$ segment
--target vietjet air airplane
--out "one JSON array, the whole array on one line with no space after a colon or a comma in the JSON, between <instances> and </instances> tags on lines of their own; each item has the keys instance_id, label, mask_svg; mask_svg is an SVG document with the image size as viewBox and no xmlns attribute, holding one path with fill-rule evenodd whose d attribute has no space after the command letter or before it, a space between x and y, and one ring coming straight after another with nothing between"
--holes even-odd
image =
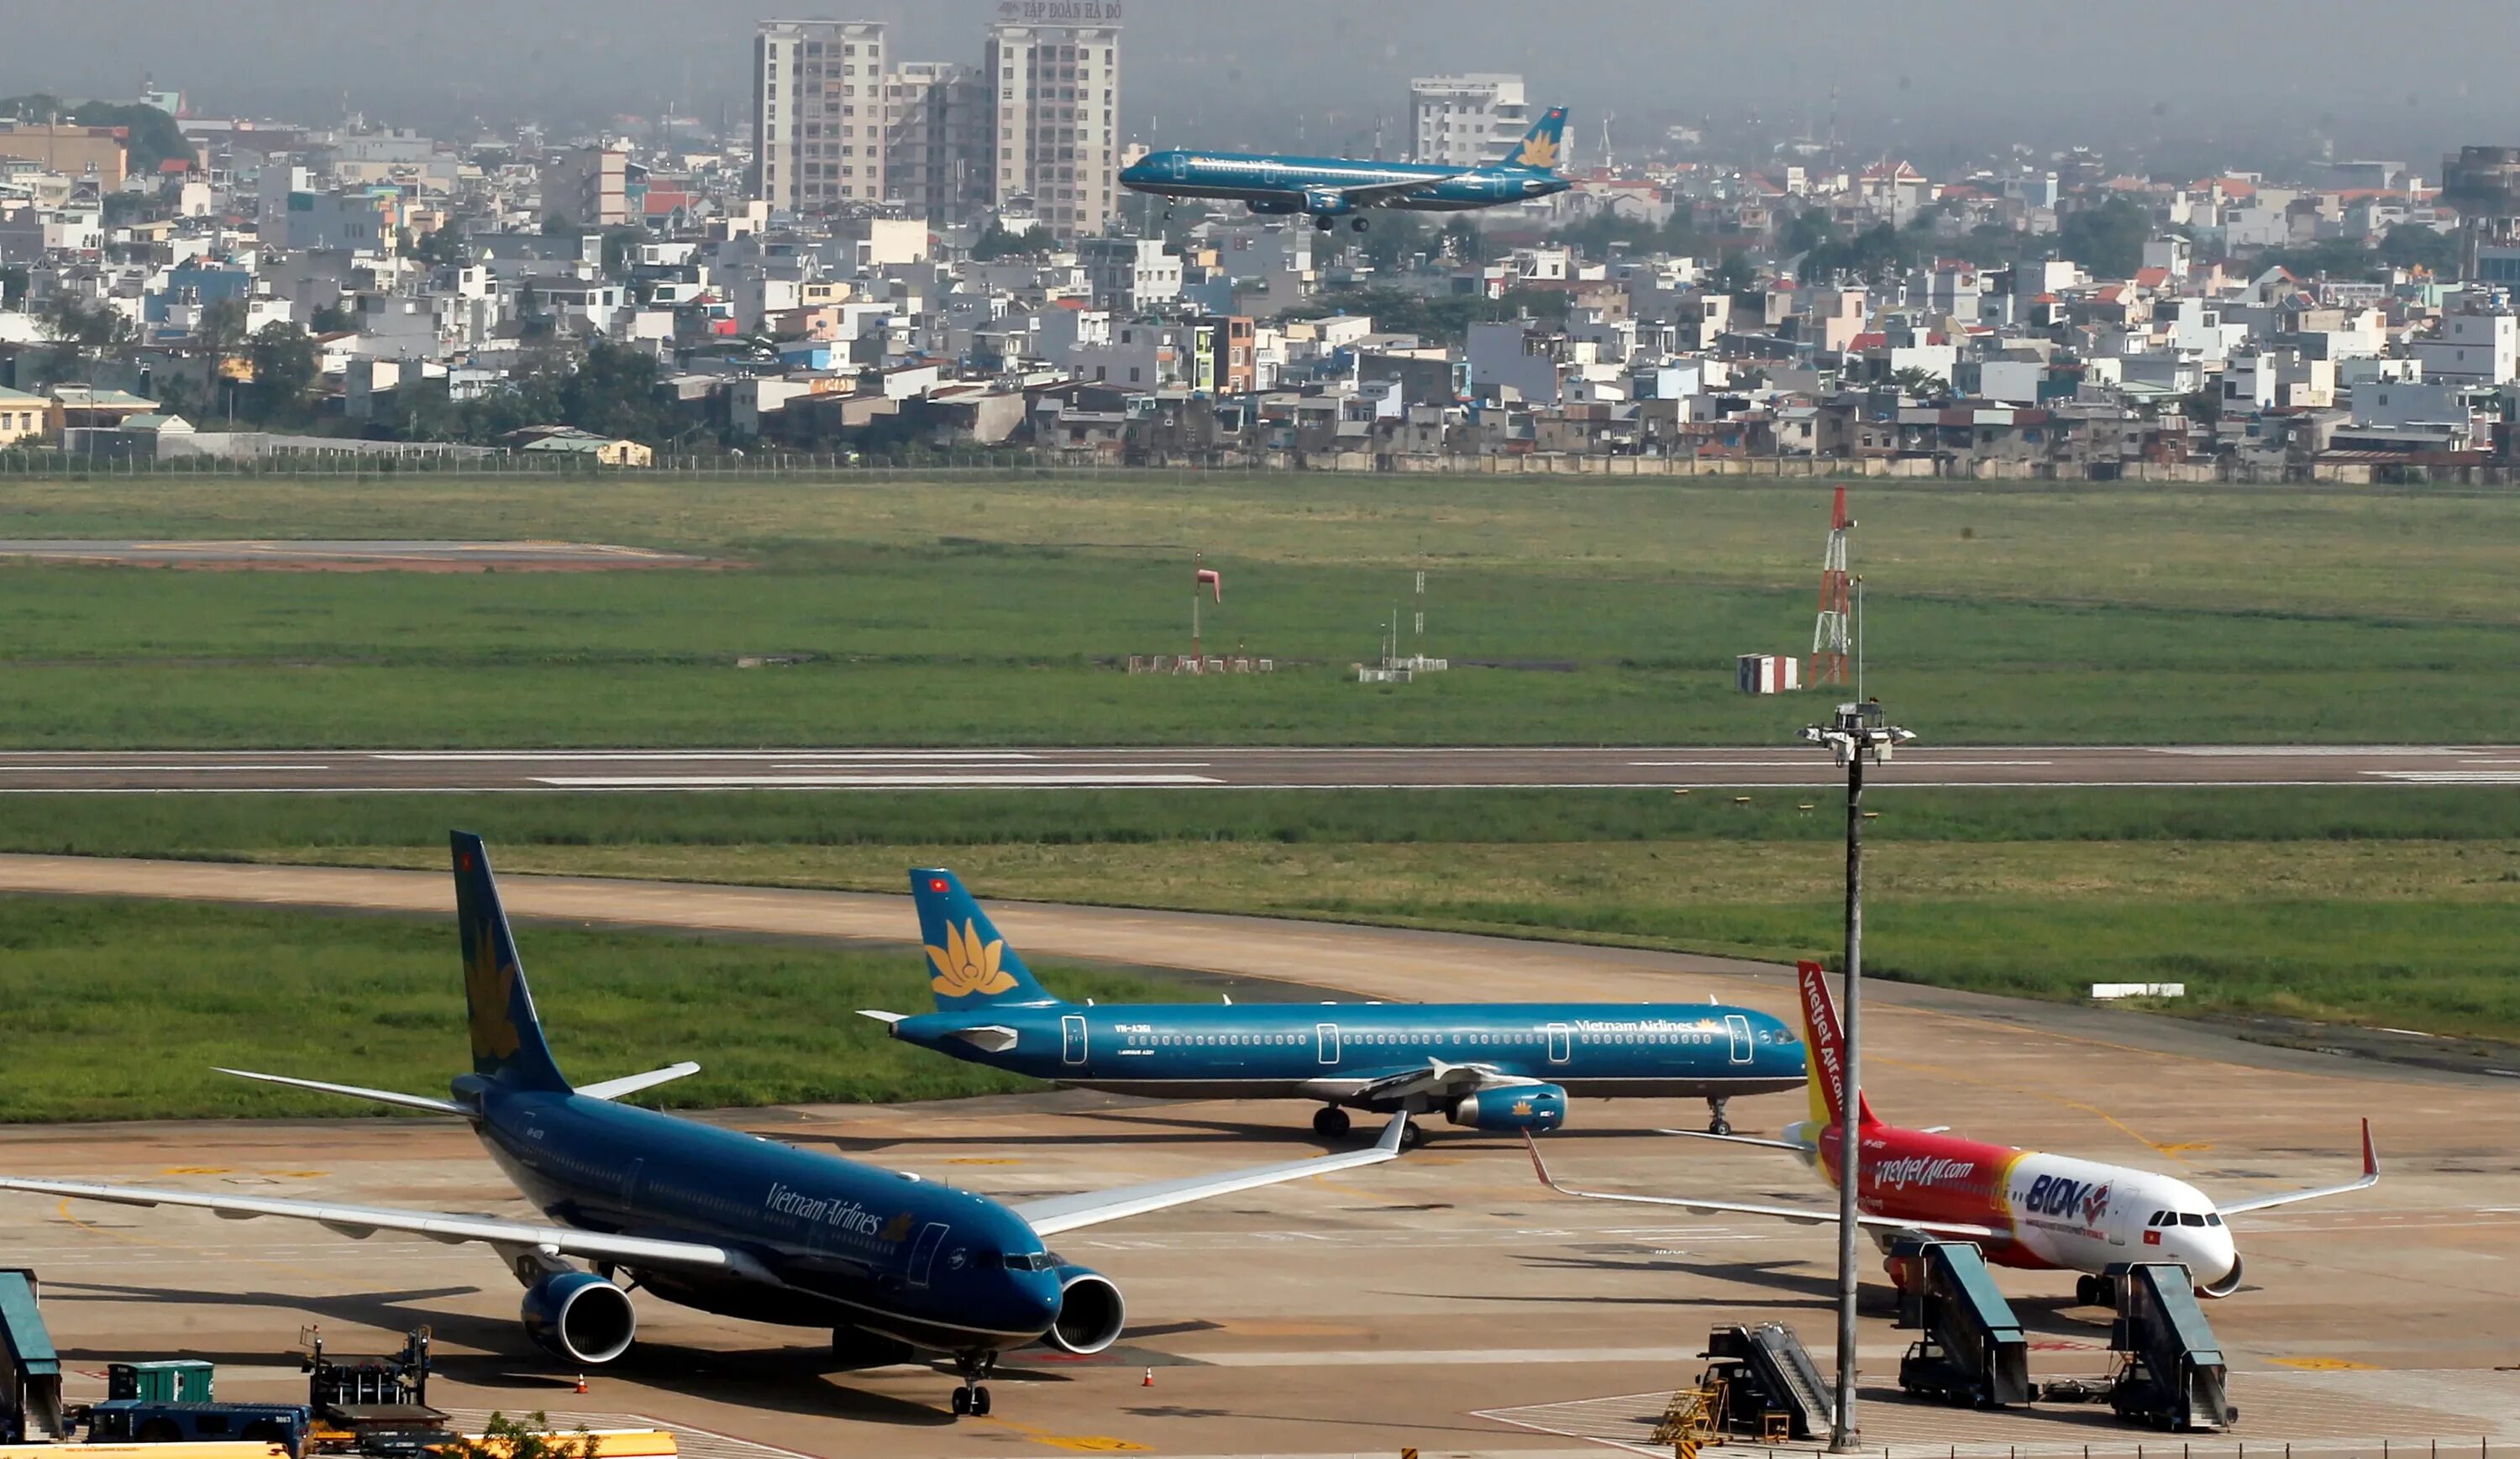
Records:
<instances>
[{"instance_id":1,"label":"vietjet air airplane","mask_svg":"<svg viewBox=\"0 0 2520 1459\"><path fill-rule=\"evenodd\" d=\"M2344 1184L2265 1195L2218 1205L2186 1182L2156 1172L1892 1126L1879 1121L1857 1090L1861 1178L1858 1203L1862 1227L1884 1249L1903 1237L1977 1241L1990 1261L2021 1268L2078 1271L2077 1300L2105 1305L2114 1300L2103 1272L2112 1262L2176 1260L2187 1265L2202 1296L2225 1298L2239 1288L2243 1267L2226 1216L2369 1188L2379 1177L2367 1118L2362 1125L2362 1172ZM1840 1173L1845 1058L1842 1031L1820 964L1804 962L1799 979L1809 1055L1810 1120L1787 1127L1784 1140L1725 1139L1792 1150L1835 1187ZM1821 1210L1572 1190L1552 1179L1534 1145L1531 1154L1542 1181L1564 1194L1591 1199L1682 1207L1692 1212L1767 1216L1804 1223L1835 1222L1836 1212ZM1904 1277L1895 1261L1889 1267L1894 1283Z\"/></svg>"}]
</instances>

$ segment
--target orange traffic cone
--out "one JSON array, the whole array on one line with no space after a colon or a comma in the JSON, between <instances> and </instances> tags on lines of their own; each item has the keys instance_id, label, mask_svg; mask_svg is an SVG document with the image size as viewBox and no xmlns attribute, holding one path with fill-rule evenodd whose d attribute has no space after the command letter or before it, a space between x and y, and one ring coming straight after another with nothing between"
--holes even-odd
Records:
<instances>
[{"instance_id":1,"label":"orange traffic cone","mask_svg":"<svg viewBox=\"0 0 2520 1459\"><path fill-rule=\"evenodd\" d=\"M588 1385L585 1377L582 1373L577 1376L575 1387L575 1393L584 1394L588 1393Z\"/></svg>"},{"instance_id":2,"label":"orange traffic cone","mask_svg":"<svg viewBox=\"0 0 2520 1459\"><path fill-rule=\"evenodd\" d=\"M1145 1375L1142 1386L1148 1388L1153 1387L1151 1365L1145 1368Z\"/></svg>"}]
</instances>

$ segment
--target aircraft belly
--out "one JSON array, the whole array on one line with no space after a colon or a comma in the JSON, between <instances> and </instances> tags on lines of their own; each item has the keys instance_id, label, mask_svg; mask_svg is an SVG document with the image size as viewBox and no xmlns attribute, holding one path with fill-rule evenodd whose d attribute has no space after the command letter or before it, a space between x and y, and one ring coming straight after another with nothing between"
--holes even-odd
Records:
<instances>
[{"instance_id":1,"label":"aircraft belly","mask_svg":"<svg viewBox=\"0 0 2520 1459\"><path fill-rule=\"evenodd\" d=\"M1305 1097L1302 1081L1249 1077L1192 1079L1157 1076L1144 1079L1125 1079L1099 1075L1091 1078L1069 1078L1057 1081L1063 1085L1100 1091L1175 1098L1249 1098Z\"/></svg>"}]
</instances>

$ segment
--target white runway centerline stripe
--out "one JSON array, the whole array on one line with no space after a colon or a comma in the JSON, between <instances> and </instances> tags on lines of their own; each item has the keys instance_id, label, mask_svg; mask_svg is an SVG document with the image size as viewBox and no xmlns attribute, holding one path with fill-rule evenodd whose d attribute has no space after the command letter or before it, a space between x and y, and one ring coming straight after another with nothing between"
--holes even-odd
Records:
<instances>
[{"instance_id":1,"label":"white runway centerline stripe","mask_svg":"<svg viewBox=\"0 0 2520 1459\"><path fill-rule=\"evenodd\" d=\"M555 787L620 789L643 788L762 788L1102 786L1111 785L1180 786L1220 784L1214 777L1192 774L1102 774L1081 771L1029 774L969 773L757 775L537 776L537 782Z\"/></svg>"},{"instance_id":2,"label":"white runway centerline stripe","mask_svg":"<svg viewBox=\"0 0 2520 1459\"><path fill-rule=\"evenodd\" d=\"M2415 784L2520 784L2520 769L2505 770L2467 770L2412 771L2387 770L2362 772L2365 775Z\"/></svg>"},{"instance_id":3,"label":"white runway centerline stripe","mask_svg":"<svg viewBox=\"0 0 2520 1459\"><path fill-rule=\"evenodd\" d=\"M1041 755L1020 750L700 750L608 751L602 750L388 752L363 752L363 759L393 762L537 763L553 762L698 761L749 762L770 761L913 762L927 763L1038 761Z\"/></svg>"},{"instance_id":4,"label":"white runway centerline stripe","mask_svg":"<svg viewBox=\"0 0 2520 1459\"><path fill-rule=\"evenodd\" d=\"M331 765L314 763L265 764L195 763L185 764L56 763L39 765L0 764L0 774L212 773L326 772Z\"/></svg>"},{"instance_id":5,"label":"white runway centerline stripe","mask_svg":"<svg viewBox=\"0 0 2520 1459\"><path fill-rule=\"evenodd\" d=\"M1758 760L1745 759L1631 761L1630 766L1642 768L1741 768L1795 767L1826 771L1828 767L1814 758L1799 759ZM1915 758L1912 763L1939 768L1956 767L2029 767L2053 765L2053 760L2004 759L1958 759L1927 755Z\"/></svg>"}]
</instances>

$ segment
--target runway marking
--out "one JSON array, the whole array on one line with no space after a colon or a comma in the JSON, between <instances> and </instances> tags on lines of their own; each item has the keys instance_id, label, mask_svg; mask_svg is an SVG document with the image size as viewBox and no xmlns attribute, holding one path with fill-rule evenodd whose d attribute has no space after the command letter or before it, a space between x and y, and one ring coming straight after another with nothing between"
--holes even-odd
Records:
<instances>
[{"instance_id":1,"label":"runway marking","mask_svg":"<svg viewBox=\"0 0 2520 1459\"><path fill-rule=\"evenodd\" d=\"M1707 760L1633 761L1628 764L1641 768L1734 768L1812 767L1817 763L1809 759L1783 760ZM1980 767L2035 767L2053 765L2055 761L2041 759L1963 759L1933 757L1915 762L1936 768Z\"/></svg>"},{"instance_id":2,"label":"runway marking","mask_svg":"<svg viewBox=\"0 0 2520 1459\"><path fill-rule=\"evenodd\" d=\"M2438 746L2231 746L2137 747L2144 753L2197 757L2387 757L2391 756L2425 757L2464 757L2492 751L2465 747Z\"/></svg>"},{"instance_id":3,"label":"runway marking","mask_svg":"<svg viewBox=\"0 0 2520 1459\"><path fill-rule=\"evenodd\" d=\"M1659 1364L1689 1362L1701 1356L1699 1346L1631 1348L1389 1349L1309 1349L1183 1353L1214 1367L1278 1368L1328 1366L1423 1366L1468 1364L1501 1364L1506 1365L1621 1363ZM1884 1356L1904 1352L1905 1347L1883 1348Z\"/></svg>"},{"instance_id":4,"label":"runway marking","mask_svg":"<svg viewBox=\"0 0 2520 1459\"><path fill-rule=\"evenodd\" d=\"M1088 772L1028 774L885 774L845 776L830 775L612 776L536 776L542 784L563 788L628 789L641 788L844 788L858 786L885 787L1165 785L1219 785L1213 777L1192 774L1102 774Z\"/></svg>"},{"instance_id":5,"label":"runway marking","mask_svg":"<svg viewBox=\"0 0 2520 1459\"><path fill-rule=\"evenodd\" d=\"M328 764L301 763L280 764L140 764L82 763L29 765L0 764L0 773L25 774L206 773L245 773L326 772L333 768Z\"/></svg>"},{"instance_id":6,"label":"runway marking","mask_svg":"<svg viewBox=\"0 0 2520 1459\"><path fill-rule=\"evenodd\" d=\"M1017 1421L990 1416L980 1421L994 1424L1044 1445L1072 1450L1091 1452L1146 1452L1148 1445L1105 1436L1077 1436L1058 1435Z\"/></svg>"},{"instance_id":7,"label":"runway marking","mask_svg":"<svg viewBox=\"0 0 2520 1459\"><path fill-rule=\"evenodd\" d=\"M1040 760L1040 754L1019 750L788 750L531 751L389 751L356 752L364 759L393 762L526 762L727 761L830 760L951 762L955 761Z\"/></svg>"},{"instance_id":8,"label":"runway marking","mask_svg":"<svg viewBox=\"0 0 2520 1459\"><path fill-rule=\"evenodd\" d=\"M2270 1360L2278 1365L2304 1371L2379 1371L2378 1365L2341 1358L2318 1356L2290 1357L2277 1356Z\"/></svg>"},{"instance_id":9,"label":"runway marking","mask_svg":"<svg viewBox=\"0 0 2520 1459\"><path fill-rule=\"evenodd\" d=\"M2520 784L2520 770L2467 770L2446 771L2381 770L2362 772L2367 775L2406 783L2424 784Z\"/></svg>"}]
</instances>

